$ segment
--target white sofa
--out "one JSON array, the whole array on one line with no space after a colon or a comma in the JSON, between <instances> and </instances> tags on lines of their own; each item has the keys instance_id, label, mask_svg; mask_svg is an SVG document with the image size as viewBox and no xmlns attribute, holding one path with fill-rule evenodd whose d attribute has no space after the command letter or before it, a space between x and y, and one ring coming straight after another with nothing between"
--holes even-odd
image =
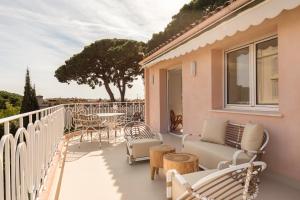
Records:
<instances>
[{"instance_id":1,"label":"white sofa","mask_svg":"<svg viewBox=\"0 0 300 200\"><path fill-rule=\"evenodd\" d=\"M252 150L242 149L242 142L245 125L238 124L226 122L226 126L224 135L224 144L220 144L216 142L212 142L206 141L201 140L201 136L193 136L189 134L184 135L182 139L182 151L184 152L191 153L198 156L199 160L199 166L203 169L207 170L208 169L224 168L230 165L235 165L248 162L250 161L259 160L260 156L265 152L265 149L269 140L269 135L267 130L263 130L263 137L260 139L262 140L258 149Z\"/></svg>"}]
</instances>

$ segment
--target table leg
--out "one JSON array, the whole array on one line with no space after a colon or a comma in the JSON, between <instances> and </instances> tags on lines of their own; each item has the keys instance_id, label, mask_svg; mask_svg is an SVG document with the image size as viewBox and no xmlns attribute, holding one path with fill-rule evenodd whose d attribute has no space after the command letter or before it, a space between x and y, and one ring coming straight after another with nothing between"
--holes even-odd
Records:
<instances>
[{"instance_id":1,"label":"table leg","mask_svg":"<svg viewBox=\"0 0 300 200\"><path fill-rule=\"evenodd\" d=\"M156 168L156 173L158 176L159 172L159 168Z\"/></svg>"},{"instance_id":2,"label":"table leg","mask_svg":"<svg viewBox=\"0 0 300 200\"><path fill-rule=\"evenodd\" d=\"M154 179L156 168L151 166L151 180L155 180Z\"/></svg>"}]
</instances>

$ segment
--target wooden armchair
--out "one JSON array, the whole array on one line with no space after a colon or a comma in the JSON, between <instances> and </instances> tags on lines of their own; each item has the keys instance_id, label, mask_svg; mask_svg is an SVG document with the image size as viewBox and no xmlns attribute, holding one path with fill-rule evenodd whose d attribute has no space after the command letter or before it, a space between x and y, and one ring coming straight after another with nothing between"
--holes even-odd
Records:
<instances>
[{"instance_id":1,"label":"wooden armchair","mask_svg":"<svg viewBox=\"0 0 300 200\"><path fill-rule=\"evenodd\" d=\"M167 173L167 200L190 200L194 199L203 200L246 200L255 199L258 194L259 177L264 169L266 168L266 163L258 161L260 162L247 163L230 167L222 170L210 170L181 175L175 170L169 170Z\"/></svg>"},{"instance_id":2,"label":"wooden armchair","mask_svg":"<svg viewBox=\"0 0 300 200\"><path fill-rule=\"evenodd\" d=\"M175 131L178 127L180 124L182 127L183 123L183 119L182 115L175 115L174 111L172 109L170 112L170 129L171 131Z\"/></svg>"}]
</instances>

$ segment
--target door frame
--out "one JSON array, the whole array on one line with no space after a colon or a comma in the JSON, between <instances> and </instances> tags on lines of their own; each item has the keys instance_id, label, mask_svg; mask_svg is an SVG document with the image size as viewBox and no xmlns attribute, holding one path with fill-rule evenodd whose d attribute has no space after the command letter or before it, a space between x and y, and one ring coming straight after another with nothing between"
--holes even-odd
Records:
<instances>
[{"instance_id":1,"label":"door frame","mask_svg":"<svg viewBox=\"0 0 300 200\"><path fill-rule=\"evenodd\" d=\"M170 113L169 96L169 76L170 78L169 72L173 70L180 70L181 72L181 94L182 102L183 102L183 97L182 93L183 91L182 70L182 65L178 65L168 68L167 69L167 96L166 94L167 98L167 118L168 124L167 122L168 128L169 129L167 129L169 133L172 133L170 129ZM183 111L183 103L182 104L181 102L182 109Z\"/></svg>"}]
</instances>

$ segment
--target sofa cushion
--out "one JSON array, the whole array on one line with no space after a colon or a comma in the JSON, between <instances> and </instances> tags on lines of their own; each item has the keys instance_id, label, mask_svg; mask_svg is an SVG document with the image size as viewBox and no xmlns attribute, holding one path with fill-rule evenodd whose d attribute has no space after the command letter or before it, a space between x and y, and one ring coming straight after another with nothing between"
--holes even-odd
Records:
<instances>
[{"instance_id":1,"label":"sofa cushion","mask_svg":"<svg viewBox=\"0 0 300 200\"><path fill-rule=\"evenodd\" d=\"M204 141L211 142L219 144L225 144L225 136L227 121L219 119L210 119L204 121L203 127L201 135L201 140Z\"/></svg>"},{"instance_id":2,"label":"sofa cushion","mask_svg":"<svg viewBox=\"0 0 300 200\"><path fill-rule=\"evenodd\" d=\"M197 181L206 176L212 173L217 171L216 169L214 170L209 170L197 172L187 174L183 175L182 175L187 182L191 185L195 184ZM185 187L179 183L179 182L174 176L172 179L172 199L176 199L186 191Z\"/></svg>"},{"instance_id":3,"label":"sofa cushion","mask_svg":"<svg viewBox=\"0 0 300 200\"><path fill-rule=\"evenodd\" d=\"M256 124L252 124L248 123L247 125L246 123L244 130L241 143L241 148L245 150L252 151L258 151L261 146L263 141L264 131L263 127L260 125Z\"/></svg>"},{"instance_id":4,"label":"sofa cushion","mask_svg":"<svg viewBox=\"0 0 300 200\"><path fill-rule=\"evenodd\" d=\"M217 168L220 161L232 161L233 159L233 155L238 149L229 146L217 144L196 140L186 140L184 144L184 146L182 150L184 152L191 153L198 156L200 165L208 169L213 169ZM245 153L241 153L239 157L238 156L237 164L239 164L247 162L252 158Z\"/></svg>"},{"instance_id":5,"label":"sofa cushion","mask_svg":"<svg viewBox=\"0 0 300 200\"><path fill-rule=\"evenodd\" d=\"M148 157L149 155L149 151L150 147L154 146L159 145L162 143L160 140L152 138L147 138L143 139L139 139L133 140L128 143L130 149L131 149L133 157L136 158L144 157Z\"/></svg>"}]
</instances>

